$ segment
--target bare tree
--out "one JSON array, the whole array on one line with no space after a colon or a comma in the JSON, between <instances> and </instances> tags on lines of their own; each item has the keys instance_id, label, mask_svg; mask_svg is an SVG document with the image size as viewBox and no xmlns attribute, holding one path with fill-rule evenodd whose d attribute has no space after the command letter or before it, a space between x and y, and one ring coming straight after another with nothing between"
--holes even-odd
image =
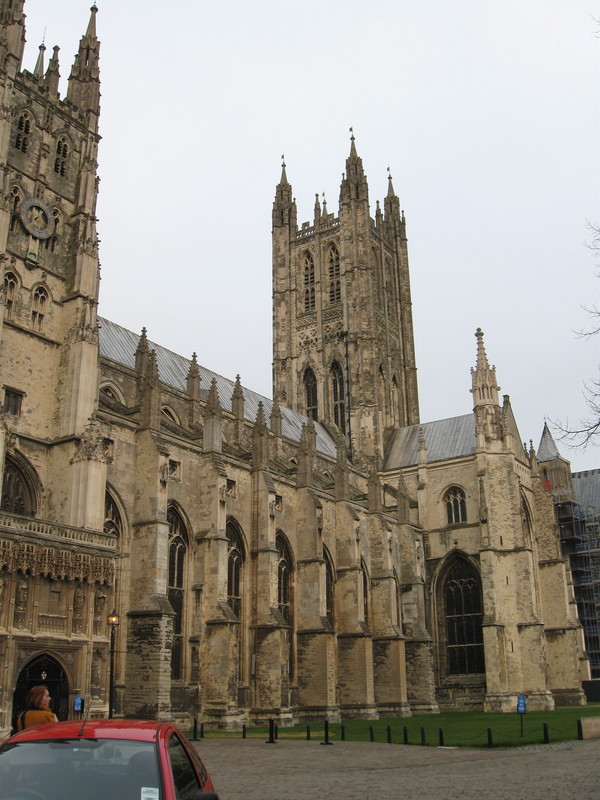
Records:
<instances>
[{"instance_id":1,"label":"bare tree","mask_svg":"<svg viewBox=\"0 0 600 800\"><path fill-rule=\"evenodd\" d=\"M584 382L584 394L589 413L575 426L571 426L567 420L564 424L559 421L552 424L561 434L559 438L572 442L573 446L583 449L600 435L600 375L594 379ZM583 306L590 318L591 323L589 327L578 332L578 337L587 339L600 333L600 310L597 305ZM588 222L588 227L592 235L586 245L600 259L600 226ZM600 268L598 274L600 278Z\"/></svg>"}]
</instances>

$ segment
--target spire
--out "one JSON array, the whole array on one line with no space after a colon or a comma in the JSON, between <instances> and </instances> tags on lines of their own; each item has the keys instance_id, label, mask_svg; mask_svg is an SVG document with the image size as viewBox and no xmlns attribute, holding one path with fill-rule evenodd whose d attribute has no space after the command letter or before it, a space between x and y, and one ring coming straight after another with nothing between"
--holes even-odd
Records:
<instances>
[{"instance_id":1,"label":"spire","mask_svg":"<svg viewBox=\"0 0 600 800\"><path fill-rule=\"evenodd\" d=\"M547 423L545 422L539 445L537 451L537 462L549 461L562 458Z\"/></svg>"},{"instance_id":2,"label":"spire","mask_svg":"<svg viewBox=\"0 0 600 800\"><path fill-rule=\"evenodd\" d=\"M44 55L46 48L43 42L39 47L39 52L33 74L34 78L42 79L44 75Z\"/></svg>"},{"instance_id":3,"label":"spire","mask_svg":"<svg viewBox=\"0 0 600 800\"><path fill-rule=\"evenodd\" d=\"M60 47L54 45L53 50L53 54L50 59L47 70L46 69L45 82L46 86L50 94L57 95L58 93L58 89L60 76L58 55Z\"/></svg>"},{"instance_id":4,"label":"spire","mask_svg":"<svg viewBox=\"0 0 600 800\"><path fill-rule=\"evenodd\" d=\"M368 201L368 187L366 178L362 164L362 159L358 156L355 143L355 139L352 128L350 128L351 136L351 141L350 154L346 161L346 170L345 175L342 180L340 191L340 205L349 203L351 200Z\"/></svg>"},{"instance_id":5,"label":"spire","mask_svg":"<svg viewBox=\"0 0 600 800\"><path fill-rule=\"evenodd\" d=\"M319 200L319 196L317 192L315 195L314 216L314 224L318 226L321 216L321 208Z\"/></svg>"},{"instance_id":6,"label":"spire","mask_svg":"<svg viewBox=\"0 0 600 800\"><path fill-rule=\"evenodd\" d=\"M67 99L85 111L92 111L95 115L99 113L100 88L99 71L99 56L100 44L96 35L96 18L97 8L94 4L90 9L91 15L86 32L80 41L79 48L72 67L67 95Z\"/></svg>"},{"instance_id":7,"label":"spire","mask_svg":"<svg viewBox=\"0 0 600 800\"><path fill-rule=\"evenodd\" d=\"M471 391L474 396L474 407L488 405L499 405L499 399L498 392L500 388L497 384L495 366L490 367L484 345L483 339L484 335L482 330L478 328L475 333L477 340L477 354L476 369L471 368L472 382L472 387Z\"/></svg>"},{"instance_id":8,"label":"spire","mask_svg":"<svg viewBox=\"0 0 600 800\"><path fill-rule=\"evenodd\" d=\"M400 204L399 199L395 193L393 185L390 167L388 166L387 170L388 174L388 190L384 202L385 219L387 222L394 220L400 222L402 221L400 209Z\"/></svg>"},{"instance_id":9,"label":"spire","mask_svg":"<svg viewBox=\"0 0 600 800\"><path fill-rule=\"evenodd\" d=\"M241 384L240 375L237 375L232 395L232 412L236 419L242 421L244 420L244 398L243 389Z\"/></svg>"},{"instance_id":10,"label":"spire","mask_svg":"<svg viewBox=\"0 0 600 800\"><path fill-rule=\"evenodd\" d=\"M186 383L187 393L195 400L200 400L200 372L197 360L197 356L196 352L193 352L192 357L186 379Z\"/></svg>"},{"instance_id":11,"label":"spire","mask_svg":"<svg viewBox=\"0 0 600 800\"><path fill-rule=\"evenodd\" d=\"M288 181L286 171L286 166L283 154L282 157L282 169L280 181L276 188L276 191L272 214L273 227L283 227L290 226L295 231L297 224L297 216L296 205L292 195L292 188Z\"/></svg>"}]
</instances>

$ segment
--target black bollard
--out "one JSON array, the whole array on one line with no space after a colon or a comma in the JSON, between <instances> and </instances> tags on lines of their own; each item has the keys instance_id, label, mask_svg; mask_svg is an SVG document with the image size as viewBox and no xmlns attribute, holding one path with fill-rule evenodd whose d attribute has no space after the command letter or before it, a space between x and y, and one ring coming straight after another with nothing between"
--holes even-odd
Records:
<instances>
[{"instance_id":1,"label":"black bollard","mask_svg":"<svg viewBox=\"0 0 600 800\"><path fill-rule=\"evenodd\" d=\"M408 729L405 725L403 728L403 744L408 745L409 741Z\"/></svg>"},{"instance_id":2,"label":"black bollard","mask_svg":"<svg viewBox=\"0 0 600 800\"><path fill-rule=\"evenodd\" d=\"M310 725L307 725L306 728L306 739L309 740L310 740L311 736L311 732Z\"/></svg>"},{"instance_id":3,"label":"black bollard","mask_svg":"<svg viewBox=\"0 0 600 800\"><path fill-rule=\"evenodd\" d=\"M196 741L197 739L197 734L198 726L197 717L194 717L193 730L193 740Z\"/></svg>"},{"instance_id":4,"label":"black bollard","mask_svg":"<svg viewBox=\"0 0 600 800\"><path fill-rule=\"evenodd\" d=\"M275 724L274 729L274 734L276 741L278 738L278 726L279 725Z\"/></svg>"},{"instance_id":5,"label":"black bollard","mask_svg":"<svg viewBox=\"0 0 600 800\"><path fill-rule=\"evenodd\" d=\"M369 729L370 741L373 742L375 741L374 731L373 726L369 726Z\"/></svg>"},{"instance_id":6,"label":"black bollard","mask_svg":"<svg viewBox=\"0 0 600 800\"><path fill-rule=\"evenodd\" d=\"M200 725L200 738L203 739L204 737L204 725L203 721Z\"/></svg>"},{"instance_id":7,"label":"black bollard","mask_svg":"<svg viewBox=\"0 0 600 800\"><path fill-rule=\"evenodd\" d=\"M444 747L444 733L442 728L440 726L439 731L439 745L440 747Z\"/></svg>"},{"instance_id":8,"label":"black bollard","mask_svg":"<svg viewBox=\"0 0 600 800\"><path fill-rule=\"evenodd\" d=\"M548 724L544 722L543 725L543 740L545 744L548 744L550 740L549 739L549 735Z\"/></svg>"},{"instance_id":9,"label":"black bollard","mask_svg":"<svg viewBox=\"0 0 600 800\"><path fill-rule=\"evenodd\" d=\"M275 722L273 718L269 719L269 739L265 742L268 743L276 743L275 734Z\"/></svg>"},{"instance_id":10,"label":"black bollard","mask_svg":"<svg viewBox=\"0 0 600 800\"><path fill-rule=\"evenodd\" d=\"M387 743L392 743L392 735L391 726L388 725L387 728Z\"/></svg>"},{"instance_id":11,"label":"black bollard","mask_svg":"<svg viewBox=\"0 0 600 800\"><path fill-rule=\"evenodd\" d=\"M491 748L493 747L493 742L492 729L488 727L487 731L487 735L488 747Z\"/></svg>"},{"instance_id":12,"label":"black bollard","mask_svg":"<svg viewBox=\"0 0 600 800\"><path fill-rule=\"evenodd\" d=\"M242 729L242 738L246 740L247 734L246 724L243 724Z\"/></svg>"},{"instance_id":13,"label":"black bollard","mask_svg":"<svg viewBox=\"0 0 600 800\"><path fill-rule=\"evenodd\" d=\"M324 722L324 741L320 743L323 745L329 745L333 744L333 743L329 741L329 720L326 719Z\"/></svg>"},{"instance_id":14,"label":"black bollard","mask_svg":"<svg viewBox=\"0 0 600 800\"><path fill-rule=\"evenodd\" d=\"M578 740L583 740L583 731L582 720L578 718L577 723L577 736Z\"/></svg>"},{"instance_id":15,"label":"black bollard","mask_svg":"<svg viewBox=\"0 0 600 800\"><path fill-rule=\"evenodd\" d=\"M346 733L345 726L343 725L341 725L341 741L345 741L346 739Z\"/></svg>"},{"instance_id":16,"label":"black bollard","mask_svg":"<svg viewBox=\"0 0 600 800\"><path fill-rule=\"evenodd\" d=\"M421 726L420 730L421 738L421 744L422 746L426 746L427 742L426 741L426 737L425 728Z\"/></svg>"}]
</instances>

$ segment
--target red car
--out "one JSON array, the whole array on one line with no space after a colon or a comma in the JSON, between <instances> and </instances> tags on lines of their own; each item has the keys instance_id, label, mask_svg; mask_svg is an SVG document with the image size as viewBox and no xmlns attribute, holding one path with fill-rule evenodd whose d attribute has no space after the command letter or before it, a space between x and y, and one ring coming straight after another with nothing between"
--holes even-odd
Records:
<instances>
[{"instance_id":1,"label":"red car","mask_svg":"<svg viewBox=\"0 0 600 800\"><path fill-rule=\"evenodd\" d=\"M13 735L0 748L0 800L125 800L218 800L210 778L196 750L174 725L164 722L117 719L61 722L36 726Z\"/></svg>"}]
</instances>

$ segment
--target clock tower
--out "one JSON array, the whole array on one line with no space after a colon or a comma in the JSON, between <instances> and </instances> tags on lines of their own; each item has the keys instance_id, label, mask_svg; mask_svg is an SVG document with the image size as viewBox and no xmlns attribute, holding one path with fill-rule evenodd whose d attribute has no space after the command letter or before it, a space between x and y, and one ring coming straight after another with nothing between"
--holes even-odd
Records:
<instances>
[{"instance_id":1,"label":"clock tower","mask_svg":"<svg viewBox=\"0 0 600 800\"><path fill-rule=\"evenodd\" d=\"M96 410L98 389L98 335L96 317L99 282L98 241L96 231L97 166L99 102L99 43L96 33L96 5L92 6L88 24L72 66L65 99L59 94L59 47L54 47L48 61L45 44L40 45L33 73L22 68L25 34L24 0L14 0L0 5L0 259L2 263L3 293L0 308L0 383L5 409L11 408L2 427L1 463L5 462L8 439L43 479L44 491L39 493L45 519L59 513L69 525L102 528L104 517L103 484L106 466L91 459L71 459L71 451L79 446ZM51 466L54 461L69 464L67 473Z\"/></svg>"}]
</instances>

